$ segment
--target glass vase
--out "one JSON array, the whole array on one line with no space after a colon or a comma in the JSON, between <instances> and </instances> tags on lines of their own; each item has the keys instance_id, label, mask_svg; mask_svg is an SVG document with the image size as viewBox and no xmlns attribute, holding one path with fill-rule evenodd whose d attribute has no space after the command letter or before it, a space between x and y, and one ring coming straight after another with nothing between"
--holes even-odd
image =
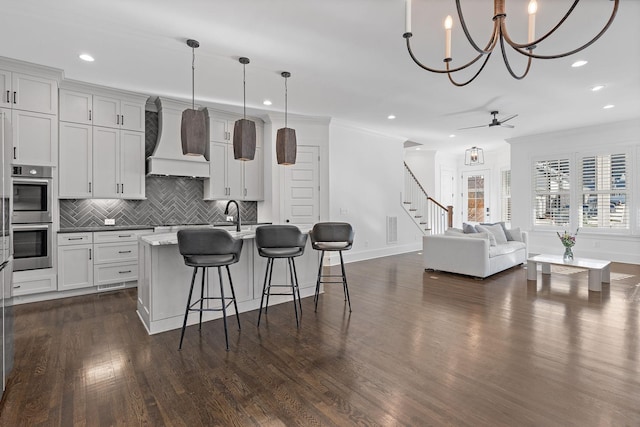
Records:
<instances>
[{"instance_id":1,"label":"glass vase","mask_svg":"<svg viewBox=\"0 0 640 427\"><path fill-rule=\"evenodd\" d=\"M571 246L570 248L569 246L565 247L565 251L563 255L563 260L564 262L568 262L573 261L574 257Z\"/></svg>"}]
</instances>

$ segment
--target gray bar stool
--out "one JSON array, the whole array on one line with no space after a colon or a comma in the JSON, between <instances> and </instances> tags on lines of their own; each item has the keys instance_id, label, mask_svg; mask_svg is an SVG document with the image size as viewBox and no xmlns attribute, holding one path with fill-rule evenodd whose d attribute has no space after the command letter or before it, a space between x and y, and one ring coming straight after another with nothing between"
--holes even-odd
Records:
<instances>
[{"instance_id":1,"label":"gray bar stool","mask_svg":"<svg viewBox=\"0 0 640 427\"><path fill-rule=\"evenodd\" d=\"M302 233L296 226L290 225L267 225L256 228L256 243L259 255L268 259L263 288L257 325L260 325L264 297L266 296L265 314L267 313L270 295L293 295L294 308L296 319L296 326L299 327L298 306L302 314L301 300L294 258L303 255L308 235ZM271 287L288 287L288 285L272 285L271 282L272 277L274 260L280 258L286 258L291 276L291 293L271 293ZM296 291L298 303L296 305Z\"/></svg>"},{"instance_id":2,"label":"gray bar stool","mask_svg":"<svg viewBox=\"0 0 640 427\"><path fill-rule=\"evenodd\" d=\"M320 261L314 299L315 308L317 311L317 305L319 297L320 284L331 283L341 283L338 281L323 281L322 278L330 278L341 277L345 299L348 303L350 313L351 307L347 280L344 265L342 251L351 249L353 244L354 234L353 228L349 223L337 222L316 223L310 233L312 245L313 249L321 251ZM327 251L338 251L340 255L341 269L341 275L322 275L324 253Z\"/></svg>"},{"instance_id":3,"label":"gray bar stool","mask_svg":"<svg viewBox=\"0 0 640 427\"><path fill-rule=\"evenodd\" d=\"M226 346L226 350L229 350L226 309L233 302L239 329L241 329L234 288L229 269L229 265L234 264L239 260L244 240L234 238L224 229L185 229L177 232L179 250L187 266L194 267L181 335L179 349L181 349L187 323L187 318L190 311L196 311L200 313L199 330L201 330L203 311L222 311L224 324ZM220 286L220 297L204 297L206 269L210 267L217 267ZM197 272L200 267L202 271L201 295L199 299L192 304L191 301ZM224 293L221 267L226 267L232 297L225 297ZM220 300L221 308L204 308L205 300Z\"/></svg>"}]
</instances>

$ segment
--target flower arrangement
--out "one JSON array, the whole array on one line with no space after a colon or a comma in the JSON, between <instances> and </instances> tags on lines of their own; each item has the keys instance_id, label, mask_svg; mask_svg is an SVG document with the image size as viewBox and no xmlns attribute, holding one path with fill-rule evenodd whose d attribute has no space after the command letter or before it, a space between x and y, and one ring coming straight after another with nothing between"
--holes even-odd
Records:
<instances>
[{"instance_id":1,"label":"flower arrangement","mask_svg":"<svg viewBox=\"0 0 640 427\"><path fill-rule=\"evenodd\" d=\"M576 237L579 231L579 227L574 234L569 233L565 231L561 234L557 232L557 234L562 243L565 248L570 248L574 246L576 242Z\"/></svg>"}]
</instances>

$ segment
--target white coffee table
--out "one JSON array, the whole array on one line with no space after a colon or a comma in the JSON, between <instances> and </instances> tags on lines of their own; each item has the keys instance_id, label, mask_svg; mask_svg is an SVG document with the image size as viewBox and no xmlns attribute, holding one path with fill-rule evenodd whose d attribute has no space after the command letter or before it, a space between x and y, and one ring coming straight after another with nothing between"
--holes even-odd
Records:
<instances>
[{"instance_id":1,"label":"white coffee table","mask_svg":"<svg viewBox=\"0 0 640 427\"><path fill-rule=\"evenodd\" d=\"M583 258L575 258L571 261L565 262L561 255L556 255L540 254L527 259L527 280L537 280L537 263L542 264L542 274L551 274L551 265L561 265L588 269L588 287L590 291L595 291L600 292L602 288L601 283L610 283L610 261L599 260Z\"/></svg>"}]
</instances>

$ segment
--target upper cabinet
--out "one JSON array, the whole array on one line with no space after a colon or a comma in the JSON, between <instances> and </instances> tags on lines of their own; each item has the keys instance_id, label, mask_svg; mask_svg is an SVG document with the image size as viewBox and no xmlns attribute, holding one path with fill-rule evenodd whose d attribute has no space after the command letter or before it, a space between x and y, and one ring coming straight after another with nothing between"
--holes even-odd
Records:
<instances>
[{"instance_id":1,"label":"upper cabinet","mask_svg":"<svg viewBox=\"0 0 640 427\"><path fill-rule=\"evenodd\" d=\"M64 121L118 129L145 132L145 109L146 97L121 95L117 96L108 96L103 93L92 93L89 88L86 92L66 89L60 89L60 120Z\"/></svg>"},{"instance_id":2,"label":"upper cabinet","mask_svg":"<svg viewBox=\"0 0 640 427\"><path fill-rule=\"evenodd\" d=\"M60 107L59 198L108 198L145 199L145 112L146 96L75 82L64 82L60 92ZM80 163L82 167L74 167Z\"/></svg>"},{"instance_id":3,"label":"upper cabinet","mask_svg":"<svg viewBox=\"0 0 640 427\"><path fill-rule=\"evenodd\" d=\"M256 153L253 161L243 161L234 159L233 142L233 132L235 121L243 117L210 110L210 177L204 181L204 196L205 200L228 199L255 201L264 200L264 160L262 144L264 128L263 123L260 119L249 118L256 122Z\"/></svg>"},{"instance_id":4,"label":"upper cabinet","mask_svg":"<svg viewBox=\"0 0 640 427\"><path fill-rule=\"evenodd\" d=\"M99 126L123 129L135 131L145 131L145 103L140 103L133 100L94 95L93 100L94 113L93 124Z\"/></svg>"},{"instance_id":5,"label":"upper cabinet","mask_svg":"<svg viewBox=\"0 0 640 427\"><path fill-rule=\"evenodd\" d=\"M58 113L58 81L54 79L0 69L0 88L2 96L0 107L8 108L54 115Z\"/></svg>"},{"instance_id":6,"label":"upper cabinet","mask_svg":"<svg viewBox=\"0 0 640 427\"><path fill-rule=\"evenodd\" d=\"M13 131L13 144L12 163L17 164L48 166L57 166L58 134L58 83L62 76L62 71L0 57L0 108L11 110L11 119Z\"/></svg>"}]
</instances>

